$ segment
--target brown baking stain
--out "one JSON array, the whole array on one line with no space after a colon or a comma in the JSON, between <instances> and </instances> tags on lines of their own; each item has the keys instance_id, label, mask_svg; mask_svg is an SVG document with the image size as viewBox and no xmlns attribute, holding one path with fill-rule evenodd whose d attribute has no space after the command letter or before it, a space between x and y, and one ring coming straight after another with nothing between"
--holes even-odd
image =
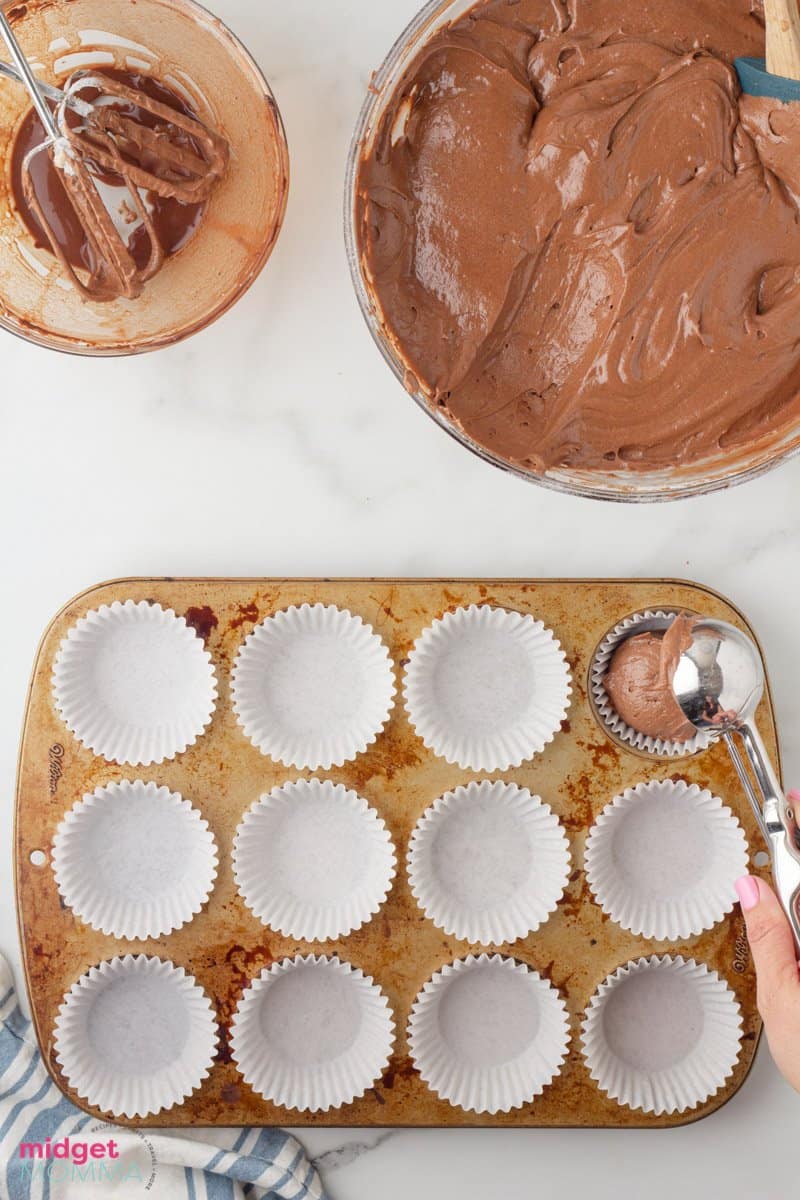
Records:
<instances>
[{"instance_id":1,"label":"brown baking stain","mask_svg":"<svg viewBox=\"0 0 800 1200\"><path fill-rule=\"evenodd\" d=\"M641 1126L653 1128L682 1124L686 1115L647 1115L617 1106L589 1079L577 1043L580 1016L599 982L619 965L651 948L607 919L593 902L581 864L583 842L597 812L621 787L674 772L675 764L641 757L601 736L589 705L576 688L565 729L542 753L502 776L544 797L562 821L569 838L573 864L566 892L550 919L531 935L499 950L550 976L568 1003L573 1040L564 1070L536 1101L508 1113L475 1115L452 1107L429 1091L409 1060L405 1031L409 1010L420 987L445 963L483 949L442 933L416 907L404 868L409 838L417 819L433 798L474 776L436 758L414 736L399 696L386 729L364 754L330 774L366 797L388 823L397 852L397 877L377 917L348 938L322 943L299 942L267 929L246 909L234 885L229 853L237 823L253 798L296 775L251 747L221 700L218 719L190 750L159 767L159 781L194 799L213 829L220 851L219 875L205 911L168 937L140 947L171 960L195 976L216 1009L221 1041L208 1078L182 1104L136 1124L139 1128L210 1124L269 1126ZM51 870L30 867L30 850L48 845L68 806L99 783L124 778L126 769L104 763L69 740L51 703L50 674L60 640L83 611L129 594L152 599L178 613L202 613L212 659L219 670L241 638L235 631L291 604L322 602L347 608L372 624L392 652L400 682L400 661L425 627L449 608L488 601L541 618L577 663L588 663L602 631L633 611L658 605L693 608L742 626L733 607L710 593L678 583L455 580L440 582L405 580L174 580L140 580L95 588L68 605L46 633L37 662L23 733L16 815L16 868L23 957L37 1036L46 1056L61 997L90 966L131 947L75 921L62 907ZM316 1114L290 1112L264 1100L242 1081L231 1058L229 1029L243 991L265 966L297 953L337 954L374 978L390 1002L397 1028L396 1050L376 1087L348 1106ZM744 1021L743 1049L733 1073L719 1092L692 1112L691 1117L712 1112L741 1085L755 1051L760 1025L755 1003L755 974L736 912L689 944L657 949L692 955L734 982ZM759 834L724 747L678 764L689 782L703 781L733 809L753 846ZM50 795L48 750L57 743L67 746L56 795ZM777 761L774 723L768 694L759 712L759 728ZM76 1098L52 1061L50 1070L69 1096ZM206 609L219 624L207 624Z\"/></svg>"},{"instance_id":2,"label":"brown baking stain","mask_svg":"<svg viewBox=\"0 0 800 1200\"><path fill-rule=\"evenodd\" d=\"M233 1062L233 1057L228 1034L228 1028L220 1023L218 1026L218 1043L216 1052L214 1056L214 1062L223 1065L227 1065ZM217 998L217 1003L219 1008L219 998Z\"/></svg>"},{"instance_id":3,"label":"brown baking stain","mask_svg":"<svg viewBox=\"0 0 800 1200\"><path fill-rule=\"evenodd\" d=\"M403 745L385 735L383 745L377 744L372 751L361 755L342 769L347 775L349 785L357 790L361 787L366 787L373 778L380 777L382 781L392 782L400 773L416 768L421 762L424 752L422 745Z\"/></svg>"},{"instance_id":4,"label":"brown baking stain","mask_svg":"<svg viewBox=\"0 0 800 1200\"><path fill-rule=\"evenodd\" d=\"M393 1089L397 1080L413 1076L415 1069L410 1057L407 1055L393 1058L383 1075L381 1082L382 1087L389 1090Z\"/></svg>"},{"instance_id":5,"label":"brown baking stain","mask_svg":"<svg viewBox=\"0 0 800 1200\"><path fill-rule=\"evenodd\" d=\"M37 942L32 945L31 950L33 954L38 959L42 961L46 964L49 964L53 956L53 953L45 949L41 942Z\"/></svg>"},{"instance_id":6,"label":"brown baking stain","mask_svg":"<svg viewBox=\"0 0 800 1200\"><path fill-rule=\"evenodd\" d=\"M217 992L215 998L217 1011L222 1026L231 1020L242 995L253 979L266 967L270 966L274 960L268 945L264 943L251 949L235 942L226 950L221 949L209 956L211 965L221 959L227 966L229 983L225 990ZM228 1053L223 1035L220 1052Z\"/></svg>"},{"instance_id":7,"label":"brown baking stain","mask_svg":"<svg viewBox=\"0 0 800 1200\"><path fill-rule=\"evenodd\" d=\"M558 904L558 910L570 919L579 918L587 905L593 904L587 878L582 871L575 871L570 877L570 886L565 892ZM580 879L580 886L575 890L574 883Z\"/></svg>"},{"instance_id":8,"label":"brown baking stain","mask_svg":"<svg viewBox=\"0 0 800 1200\"><path fill-rule=\"evenodd\" d=\"M254 602L238 606L238 616L229 620L228 627L232 630L238 628L247 623L251 623L256 624L259 620L260 614L258 605Z\"/></svg>"},{"instance_id":9,"label":"brown baking stain","mask_svg":"<svg viewBox=\"0 0 800 1200\"><path fill-rule=\"evenodd\" d=\"M587 830L593 822L593 809L592 796L598 787L598 781L592 777L588 771L584 771L574 780L567 779L563 785L570 800L570 811L559 813L562 824L570 831Z\"/></svg>"},{"instance_id":10,"label":"brown baking stain","mask_svg":"<svg viewBox=\"0 0 800 1200\"><path fill-rule=\"evenodd\" d=\"M215 613L207 604L203 606L193 606L186 610L184 618L188 626L194 629L197 635L206 643L211 633L218 626L218 619Z\"/></svg>"},{"instance_id":11,"label":"brown baking stain","mask_svg":"<svg viewBox=\"0 0 800 1200\"><path fill-rule=\"evenodd\" d=\"M620 753L617 747L613 742L607 740L599 742L584 742L583 747L590 757L593 767L599 772L603 771L610 767L616 767L620 759Z\"/></svg>"}]
</instances>

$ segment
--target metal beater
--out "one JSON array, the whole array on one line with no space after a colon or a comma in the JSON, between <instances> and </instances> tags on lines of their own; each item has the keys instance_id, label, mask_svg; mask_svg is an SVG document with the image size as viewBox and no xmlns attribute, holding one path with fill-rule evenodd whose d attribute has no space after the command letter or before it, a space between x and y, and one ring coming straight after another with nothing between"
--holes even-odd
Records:
<instances>
[{"instance_id":1,"label":"metal beater","mask_svg":"<svg viewBox=\"0 0 800 1200\"><path fill-rule=\"evenodd\" d=\"M23 162L23 182L26 200L47 235L52 250L68 278L83 297L96 301L138 297L145 282L159 270L165 257L146 200L147 192L191 204L204 201L227 168L230 148L223 137L199 121L106 76L86 71L71 76L64 91L36 79L17 41L6 16L0 6L0 31L15 65L0 62L0 75L24 83L47 135L44 142L30 151ZM49 154L84 230L94 265L86 281L80 278L64 253L35 193L30 174L31 163L41 153ZM148 233L150 252L146 265L139 267L119 230L98 186L97 170L104 170L119 178L129 198L129 205ZM119 110L120 102L154 118L157 126L153 129Z\"/></svg>"}]
</instances>

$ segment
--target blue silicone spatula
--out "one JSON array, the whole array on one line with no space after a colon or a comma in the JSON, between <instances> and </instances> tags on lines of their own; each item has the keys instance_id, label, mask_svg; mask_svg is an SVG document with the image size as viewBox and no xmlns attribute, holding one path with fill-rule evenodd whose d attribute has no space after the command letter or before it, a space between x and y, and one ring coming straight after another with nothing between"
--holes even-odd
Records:
<instances>
[{"instance_id":1,"label":"blue silicone spatula","mask_svg":"<svg viewBox=\"0 0 800 1200\"><path fill-rule=\"evenodd\" d=\"M800 100L800 13L797 0L764 0L764 11L766 27L766 60L746 57L736 58L735 65L743 91L754 96L765 96L786 102Z\"/></svg>"}]
</instances>

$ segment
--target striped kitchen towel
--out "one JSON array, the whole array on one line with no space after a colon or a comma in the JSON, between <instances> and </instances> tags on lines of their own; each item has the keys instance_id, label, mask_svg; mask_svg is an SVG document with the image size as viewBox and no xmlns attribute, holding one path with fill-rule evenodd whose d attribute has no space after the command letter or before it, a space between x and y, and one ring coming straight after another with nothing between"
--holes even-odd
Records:
<instances>
[{"instance_id":1,"label":"striped kitchen towel","mask_svg":"<svg viewBox=\"0 0 800 1200\"><path fill-rule=\"evenodd\" d=\"M18 1005L10 967L0 955L0 1200L85 1200L89 1196L135 1197L139 1195L165 1200L327 1200L320 1177L296 1139L279 1129L214 1129L188 1130L173 1134L160 1131L124 1129L95 1120L75 1107L52 1082L40 1056L31 1024Z\"/></svg>"}]
</instances>

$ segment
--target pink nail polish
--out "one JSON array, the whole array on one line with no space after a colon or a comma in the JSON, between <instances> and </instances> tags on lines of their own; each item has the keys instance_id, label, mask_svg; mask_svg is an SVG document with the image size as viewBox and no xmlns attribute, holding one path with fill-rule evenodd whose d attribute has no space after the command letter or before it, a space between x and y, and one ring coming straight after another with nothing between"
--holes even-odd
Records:
<instances>
[{"instance_id":1,"label":"pink nail polish","mask_svg":"<svg viewBox=\"0 0 800 1200\"><path fill-rule=\"evenodd\" d=\"M758 884L756 879L752 876L746 875L736 881L735 887L741 906L742 910L746 912L751 910L759 903L760 895Z\"/></svg>"}]
</instances>

